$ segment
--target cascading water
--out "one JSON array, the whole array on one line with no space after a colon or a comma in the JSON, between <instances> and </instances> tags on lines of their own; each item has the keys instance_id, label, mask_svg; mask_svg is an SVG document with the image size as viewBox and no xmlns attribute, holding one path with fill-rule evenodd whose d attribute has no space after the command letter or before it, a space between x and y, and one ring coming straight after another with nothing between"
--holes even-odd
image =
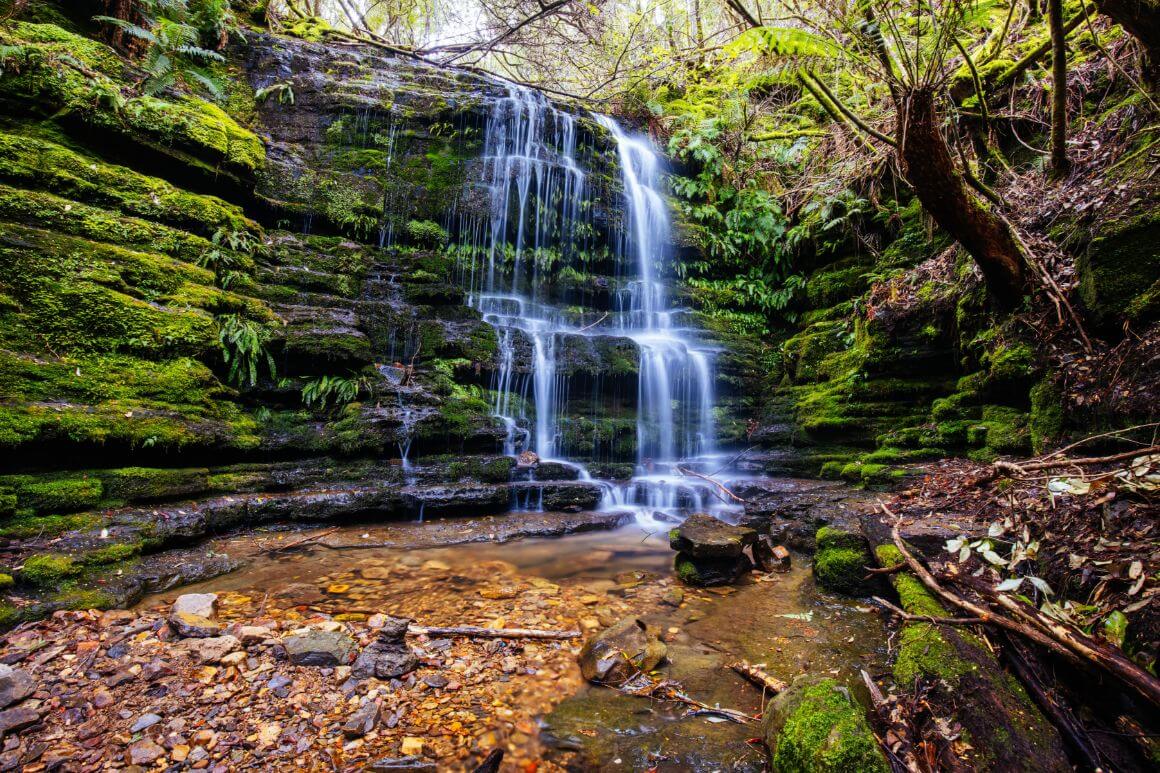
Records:
<instances>
[{"instance_id":1,"label":"cascading water","mask_svg":"<svg viewBox=\"0 0 1160 773\"><path fill-rule=\"evenodd\" d=\"M615 142L623 195L623 217L608 246L618 283L607 312L593 322L552 296L552 282L564 272L583 272L595 249L594 202L598 194L578 159L579 147L577 117L555 107L539 92L509 85L507 95L494 101L485 130L484 159L489 211L485 223L465 217L455 224L468 260L463 261L469 300L498 331L498 363L493 381L494 413L506 426L505 454L533 451L542 459L575 464L584 480L590 478L585 467L567 460L561 438L570 381L559 362L572 337L630 339L639 353L636 402L636 475L630 483L606 484L605 507L633 508L642 519L683 510L725 510L709 482L681 473L681 467L696 468L715 452L713 350L697 344L695 331L674 326L675 311L661 276L669 257L672 227L663 190L664 164L647 138L626 133L611 117L593 116Z\"/></svg>"}]
</instances>

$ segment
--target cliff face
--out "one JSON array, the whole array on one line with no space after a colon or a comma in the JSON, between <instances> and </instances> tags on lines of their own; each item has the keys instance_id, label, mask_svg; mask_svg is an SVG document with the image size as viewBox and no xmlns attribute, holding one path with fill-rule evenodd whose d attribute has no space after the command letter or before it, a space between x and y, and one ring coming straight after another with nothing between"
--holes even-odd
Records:
<instances>
[{"instance_id":1,"label":"cliff face","mask_svg":"<svg viewBox=\"0 0 1160 773\"><path fill-rule=\"evenodd\" d=\"M11 47L0 85L0 369L0 531L10 542L3 571L17 574L23 599L2 613L6 622L64 606L108 603L181 578L157 569L155 552L220 528L272 519L500 512L522 502L542 502L545 509L591 509L600 497L596 484L576 481L576 469L546 464L531 473L500 454L508 430L494 417L497 331L465 302L474 243L465 224L484 222L490 203L484 180L484 130L495 101L509 94L497 83L347 48L253 34L228 57L229 95L219 106L190 95L131 96L141 74L113 51L61 19L61 25L9 21L0 28L0 43ZM564 335L556 350L563 451L608 476L629 476L635 455L638 350L629 338ZM603 128L576 114L576 157L587 173L581 269L563 270L554 244L541 245L553 272L542 293L585 323L610 311L625 287L614 250L619 190L614 148ZM532 372L532 344L516 337L508 369L520 379ZM103 585L116 568L129 580Z\"/></svg>"}]
</instances>

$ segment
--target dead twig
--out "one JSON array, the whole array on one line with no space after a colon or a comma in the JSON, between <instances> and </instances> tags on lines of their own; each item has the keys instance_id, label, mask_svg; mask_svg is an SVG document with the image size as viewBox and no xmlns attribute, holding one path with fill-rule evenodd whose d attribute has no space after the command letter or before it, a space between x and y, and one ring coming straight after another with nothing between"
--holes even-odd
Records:
<instances>
[{"instance_id":1,"label":"dead twig","mask_svg":"<svg viewBox=\"0 0 1160 773\"><path fill-rule=\"evenodd\" d=\"M1152 446L1100 457L1085 457L1072 459L1062 458L1022 464L1000 461L994 462L992 466L997 473L1005 473L1018 476L1024 475L1029 472L1073 466L1089 466L1117 462L1160 452L1160 444Z\"/></svg>"},{"instance_id":2,"label":"dead twig","mask_svg":"<svg viewBox=\"0 0 1160 773\"><path fill-rule=\"evenodd\" d=\"M326 536L339 530L339 527L333 527L296 541L263 549L258 553L263 555L281 552L303 546L313 543Z\"/></svg>"},{"instance_id":3,"label":"dead twig","mask_svg":"<svg viewBox=\"0 0 1160 773\"><path fill-rule=\"evenodd\" d=\"M496 629L472 626L432 627L416 625L409 625L407 633L413 635L446 636L463 636L471 638L545 639L554 640L565 640L581 637L581 632L577 630L558 631L538 629Z\"/></svg>"},{"instance_id":4,"label":"dead twig","mask_svg":"<svg viewBox=\"0 0 1160 773\"><path fill-rule=\"evenodd\" d=\"M980 617L964 618L927 616L928 615L916 615L909 613L879 597L875 596L870 599L877 605L893 614L906 622L924 622L941 625L974 625L988 622L988 620Z\"/></svg>"},{"instance_id":5,"label":"dead twig","mask_svg":"<svg viewBox=\"0 0 1160 773\"><path fill-rule=\"evenodd\" d=\"M772 694L777 694L787 689L788 684L765 671L762 664L750 664L744 661L730 663L728 667L752 683L762 688Z\"/></svg>"},{"instance_id":6,"label":"dead twig","mask_svg":"<svg viewBox=\"0 0 1160 773\"><path fill-rule=\"evenodd\" d=\"M751 504L751 502L737 495L718 481L707 475L690 470L677 465L676 469L680 474L698 478L708 482L733 501L742 504Z\"/></svg>"}]
</instances>

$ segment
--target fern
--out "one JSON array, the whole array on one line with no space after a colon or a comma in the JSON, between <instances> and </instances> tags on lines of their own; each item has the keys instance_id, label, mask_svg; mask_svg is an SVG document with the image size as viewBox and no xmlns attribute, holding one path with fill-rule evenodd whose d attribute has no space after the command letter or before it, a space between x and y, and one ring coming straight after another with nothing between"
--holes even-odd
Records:
<instances>
[{"instance_id":1,"label":"fern","mask_svg":"<svg viewBox=\"0 0 1160 773\"><path fill-rule=\"evenodd\" d=\"M141 0L136 4L141 23L109 16L96 16L93 20L112 26L147 46L141 63L146 75L141 87L145 94L156 95L179 85L204 93L214 99L221 99L225 92L224 83L205 67L226 61L220 53L201 44L202 30L190 22L191 13L186 0ZM224 42L224 34L218 28L229 23L228 4L216 9L202 2L196 18L202 28L208 27L217 37L216 46Z\"/></svg>"},{"instance_id":2,"label":"fern","mask_svg":"<svg viewBox=\"0 0 1160 773\"><path fill-rule=\"evenodd\" d=\"M744 53L754 53L762 55L801 58L834 58L846 53L844 49L831 41L802 29L778 27L757 27L747 31L730 43L725 49L727 54L734 57Z\"/></svg>"},{"instance_id":3,"label":"fern","mask_svg":"<svg viewBox=\"0 0 1160 773\"><path fill-rule=\"evenodd\" d=\"M351 403L356 400L360 393L369 389L370 383L368 378L363 375L352 374L348 376L326 375L307 381L301 391L303 403L308 407L324 409L331 403L335 408Z\"/></svg>"},{"instance_id":4,"label":"fern","mask_svg":"<svg viewBox=\"0 0 1160 773\"><path fill-rule=\"evenodd\" d=\"M255 100L261 102L267 101L272 98L276 97L279 103L291 105L295 104L295 95L291 84L284 82L279 82L263 88L259 89L255 92Z\"/></svg>"},{"instance_id":5,"label":"fern","mask_svg":"<svg viewBox=\"0 0 1160 773\"><path fill-rule=\"evenodd\" d=\"M218 336L223 359L228 368L228 381L241 386L255 386L259 378L261 367L264 363L271 378L275 376L276 369L273 357L266 348L270 335L269 329L259 323L242 318L236 314L217 317L219 331Z\"/></svg>"}]
</instances>

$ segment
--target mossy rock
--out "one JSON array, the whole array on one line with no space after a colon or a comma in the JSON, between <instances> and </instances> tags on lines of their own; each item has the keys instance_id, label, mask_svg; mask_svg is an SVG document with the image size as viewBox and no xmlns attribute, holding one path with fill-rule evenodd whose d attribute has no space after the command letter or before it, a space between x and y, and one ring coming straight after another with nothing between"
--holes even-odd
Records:
<instances>
[{"instance_id":1,"label":"mossy rock","mask_svg":"<svg viewBox=\"0 0 1160 773\"><path fill-rule=\"evenodd\" d=\"M813 574L819 585L832 592L853 596L865 595L866 587L864 579L870 559L865 548L849 548L833 547L826 549L818 549L813 558Z\"/></svg>"},{"instance_id":2,"label":"mossy rock","mask_svg":"<svg viewBox=\"0 0 1160 773\"><path fill-rule=\"evenodd\" d=\"M686 584L697 587L711 587L732 584L742 577L746 572L752 569L752 564L749 558L744 555L734 559L714 560L694 558L684 553L677 553L674 560L674 569L679 579Z\"/></svg>"},{"instance_id":3,"label":"mossy rock","mask_svg":"<svg viewBox=\"0 0 1160 773\"><path fill-rule=\"evenodd\" d=\"M865 538L860 534L826 525L817 530L815 539L818 550L832 549L836 548L865 550L867 546Z\"/></svg>"},{"instance_id":4,"label":"mossy rock","mask_svg":"<svg viewBox=\"0 0 1160 773\"><path fill-rule=\"evenodd\" d=\"M100 480L92 477L48 476L42 478L26 475L0 477L0 485L11 487L15 492L18 508L36 514L70 513L94 507L102 500L103 488Z\"/></svg>"},{"instance_id":5,"label":"mossy rock","mask_svg":"<svg viewBox=\"0 0 1160 773\"><path fill-rule=\"evenodd\" d=\"M82 567L72 557L61 554L37 554L26 559L20 572L20 577L22 581L38 587L45 588L56 587L65 581L78 575L82 572Z\"/></svg>"},{"instance_id":6,"label":"mossy rock","mask_svg":"<svg viewBox=\"0 0 1160 773\"><path fill-rule=\"evenodd\" d=\"M115 502L159 501L195 495L209 490L209 470L205 468L177 469L166 469L139 467L131 467L100 472L106 497Z\"/></svg>"},{"instance_id":7,"label":"mossy rock","mask_svg":"<svg viewBox=\"0 0 1160 773\"><path fill-rule=\"evenodd\" d=\"M1029 420L1029 427L1032 449L1035 454L1042 454L1049 448L1052 442L1062 437L1064 420L1063 397L1062 393L1052 378L1048 376L1035 385L1030 391L1031 409Z\"/></svg>"},{"instance_id":8,"label":"mossy rock","mask_svg":"<svg viewBox=\"0 0 1160 773\"><path fill-rule=\"evenodd\" d=\"M851 696L849 690L834 680L805 677L795 682L766 705L762 726L762 734L770 753L772 769L781 773L849 773L886 773L891 770L867 721L865 711Z\"/></svg>"},{"instance_id":9,"label":"mossy rock","mask_svg":"<svg viewBox=\"0 0 1160 773\"><path fill-rule=\"evenodd\" d=\"M1112 326L1121 318L1141 323L1160 317L1160 299L1155 291L1160 279L1160 262L1157 258L1157 243L1160 239L1160 215L1150 212L1134 218L1108 223L1077 261L1078 294L1097 324Z\"/></svg>"}]
</instances>

